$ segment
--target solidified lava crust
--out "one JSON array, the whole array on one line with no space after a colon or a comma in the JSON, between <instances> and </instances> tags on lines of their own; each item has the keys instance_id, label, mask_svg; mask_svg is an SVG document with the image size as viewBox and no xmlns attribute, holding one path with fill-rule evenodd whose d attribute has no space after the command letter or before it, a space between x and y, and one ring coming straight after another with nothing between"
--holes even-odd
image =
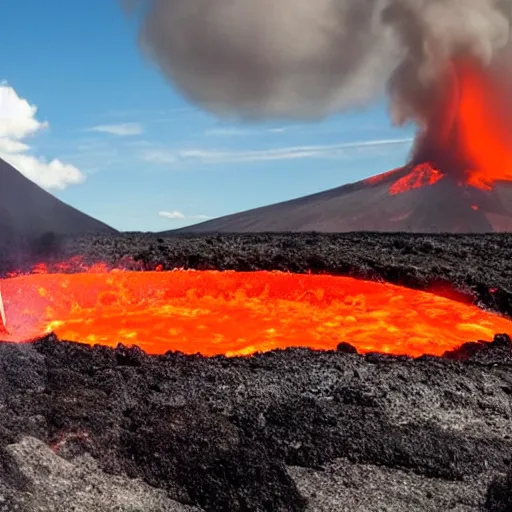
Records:
<instances>
[{"instance_id":1,"label":"solidified lava crust","mask_svg":"<svg viewBox=\"0 0 512 512\"><path fill-rule=\"evenodd\" d=\"M426 357L415 359L371 354L359 355L350 348L350 339L336 351L316 352L304 349L291 349L242 358L188 356L178 353L150 357L137 348L93 347L60 341L51 336L28 345L0 344L0 494L13 510L70 510L65 495L86 510L130 510L379 511L509 511L511 502L512 343L507 335L498 333L492 344L469 343L442 358ZM511 314L512 268L512 236L498 236L312 235L213 236L198 238L163 238L135 235L113 238L63 240L45 253L48 260L80 254L83 258L112 262L135 260L140 268L175 268L314 271L383 279L420 288L449 282L494 310ZM110 489L97 495L85 484L94 476L90 472L114 479L123 489L123 507ZM31 263L18 258L4 261L3 267ZM46 471L36 465L44 453ZM147 486L134 492L133 487L139 481ZM77 482L62 474L79 475ZM96 461L93 472L88 457Z\"/></svg>"}]
</instances>

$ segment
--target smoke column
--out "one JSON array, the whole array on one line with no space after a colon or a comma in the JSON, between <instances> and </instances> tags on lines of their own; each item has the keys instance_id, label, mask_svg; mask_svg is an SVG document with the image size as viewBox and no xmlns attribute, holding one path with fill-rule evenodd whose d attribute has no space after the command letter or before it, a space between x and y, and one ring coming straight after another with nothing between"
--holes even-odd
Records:
<instances>
[{"instance_id":1,"label":"smoke column","mask_svg":"<svg viewBox=\"0 0 512 512\"><path fill-rule=\"evenodd\" d=\"M132 7L141 18L140 43L144 51L185 96L200 106L218 115L256 119L289 117L303 119L315 119L353 107L362 105L388 92L392 118L397 124L411 120L418 123L427 122L432 102L442 95L441 87L454 59L469 58L486 67L496 62L509 43L512 15L512 0L151 0L131 0Z\"/></svg>"}]
</instances>

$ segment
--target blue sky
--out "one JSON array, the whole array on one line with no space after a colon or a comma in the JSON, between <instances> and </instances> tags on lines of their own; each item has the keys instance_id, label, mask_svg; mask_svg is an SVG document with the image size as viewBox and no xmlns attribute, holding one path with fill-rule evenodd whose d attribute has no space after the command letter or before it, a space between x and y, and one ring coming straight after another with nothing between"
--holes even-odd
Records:
<instances>
[{"instance_id":1,"label":"blue sky","mask_svg":"<svg viewBox=\"0 0 512 512\"><path fill-rule=\"evenodd\" d=\"M152 231L176 228L210 217L215 217L328 189L397 167L405 161L410 147L411 128L391 128L384 103L373 105L362 111L347 112L320 122L308 123L281 121L253 124L226 122L201 111L186 101L142 55L137 45L136 21L125 16L116 0L65 1L61 0L2 0L2 29L0 33L0 77L6 94L0 102L0 154L18 165L20 170L63 200L119 229ZM20 109L8 109L8 101L23 101L37 107L37 112ZM2 109L21 113L19 124L2 116ZM27 116L36 118L39 125L29 124Z\"/></svg>"}]
</instances>

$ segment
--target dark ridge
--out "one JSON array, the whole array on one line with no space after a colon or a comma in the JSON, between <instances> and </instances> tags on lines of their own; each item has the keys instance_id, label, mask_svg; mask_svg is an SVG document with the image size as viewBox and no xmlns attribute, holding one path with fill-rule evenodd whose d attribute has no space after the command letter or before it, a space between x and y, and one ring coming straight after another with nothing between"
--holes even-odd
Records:
<instances>
[{"instance_id":1,"label":"dark ridge","mask_svg":"<svg viewBox=\"0 0 512 512\"><path fill-rule=\"evenodd\" d=\"M469 361L489 364L493 362L496 364L512 363L512 341L509 334L496 334L492 343L482 342L484 341L466 343L457 349L445 353L444 357L450 359L461 361ZM512 395L512 386L509 391Z\"/></svg>"}]
</instances>

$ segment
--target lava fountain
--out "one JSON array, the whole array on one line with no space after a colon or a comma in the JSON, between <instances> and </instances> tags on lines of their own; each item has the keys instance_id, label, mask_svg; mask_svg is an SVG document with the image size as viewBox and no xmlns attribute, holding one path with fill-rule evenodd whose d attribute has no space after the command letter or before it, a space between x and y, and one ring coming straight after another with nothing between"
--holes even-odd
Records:
<instances>
[{"instance_id":1,"label":"lava fountain","mask_svg":"<svg viewBox=\"0 0 512 512\"><path fill-rule=\"evenodd\" d=\"M418 112L418 123L420 127L409 168L410 172L390 185L390 194L398 194L413 189L435 184L444 179L454 180L459 188L470 187L489 192L500 182L512 182L512 100L510 96L510 81L507 76L490 66L486 68L469 59L452 62L435 92L430 92L430 101L424 112Z\"/></svg>"},{"instance_id":2,"label":"lava fountain","mask_svg":"<svg viewBox=\"0 0 512 512\"><path fill-rule=\"evenodd\" d=\"M276 272L194 271L179 270L164 272L108 271L96 268L79 274L49 273L22 275L1 280L1 284L9 333L1 337L7 341L28 341L52 332L62 339L93 344L115 346L119 343L139 346L148 353L159 354L172 350L192 354L237 356L296 346L325 350L334 349L341 342L349 342L361 352L371 351L416 356L424 354L440 355L469 341L490 341L496 333L512 332L512 321L481 310L471 304L458 302L429 293L386 284L326 275L302 275Z\"/></svg>"}]
</instances>

